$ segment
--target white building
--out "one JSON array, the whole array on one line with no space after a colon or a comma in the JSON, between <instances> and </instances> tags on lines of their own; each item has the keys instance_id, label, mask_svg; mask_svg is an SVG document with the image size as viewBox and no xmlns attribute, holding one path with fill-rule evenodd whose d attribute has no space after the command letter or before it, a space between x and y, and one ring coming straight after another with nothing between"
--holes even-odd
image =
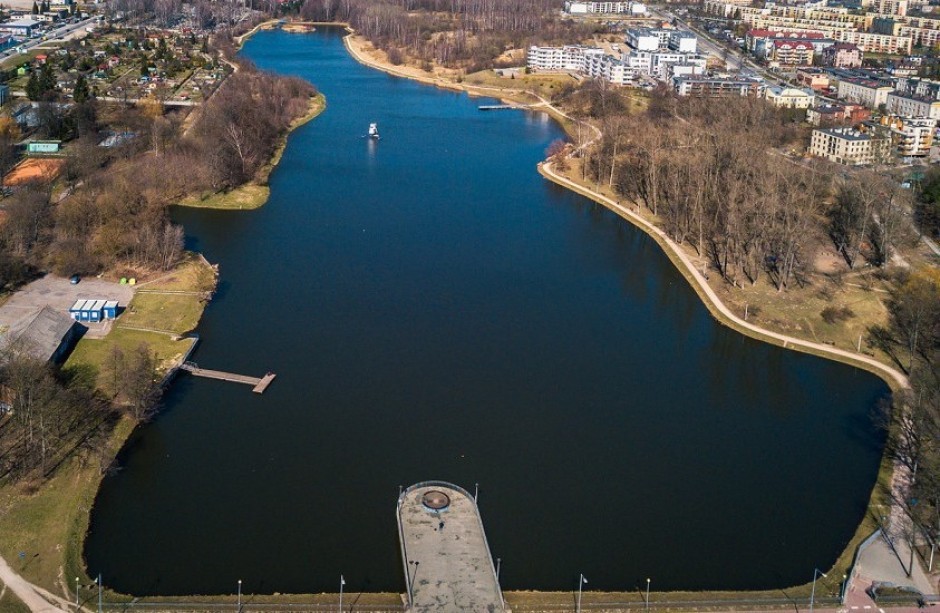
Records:
<instances>
[{"instance_id":1,"label":"white building","mask_svg":"<svg viewBox=\"0 0 940 613\"><path fill-rule=\"evenodd\" d=\"M544 47L534 46L530 47L527 56L527 67L533 70L567 70L582 71L584 67L584 54L590 50L603 51L598 48L576 45L566 45L562 47Z\"/></svg>"},{"instance_id":2,"label":"white building","mask_svg":"<svg viewBox=\"0 0 940 613\"><path fill-rule=\"evenodd\" d=\"M619 14L644 15L648 13L646 5L640 2L624 1L574 1L570 0L565 2L565 12L573 15L582 14Z\"/></svg>"},{"instance_id":3,"label":"white building","mask_svg":"<svg viewBox=\"0 0 940 613\"><path fill-rule=\"evenodd\" d=\"M654 51L660 48L661 45L659 33L647 28L639 28L637 29L629 29L626 33L626 41L629 46L638 51Z\"/></svg>"},{"instance_id":4,"label":"white building","mask_svg":"<svg viewBox=\"0 0 940 613\"><path fill-rule=\"evenodd\" d=\"M670 49L683 53L695 54L697 51L697 38L692 32L684 31L674 31L670 33L668 45Z\"/></svg>"},{"instance_id":5,"label":"white building","mask_svg":"<svg viewBox=\"0 0 940 613\"><path fill-rule=\"evenodd\" d=\"M895 115L903 117L917 117L930 118L935 120L940 118L940 100L924 97L914 96L903 94L899 92L893 92L887 95L886 103L886 112L891 115Z\"/></svg>"},{"instance_id":6,"label":"white building","mask_svg":"<svg viewBox=\"0 0 940 613\"><path fill-rule=\"evenodd\" d=\"M867 134L851 128L834 128L830 129L817 129L813 131L811 140L810 153L815 156L825 158L836 163L850 165L870 164L882 161L888 154L891 141L887 138Z\"/></svg>"},{"instance_id":7,"label":"white building","mask_svg":"<svg viewBox=\"0 0 940 613\"><path fill-rule=\"evenodd\" d=\"M904 157L921 157L929 155L933 140L934 133L937 123L936 119L924 117L919 118L891 117L882 117L881 124L891 130L892 139L898 154Z\"/></svg>"},{"instance_id":8,"label":"white building","mask_svg":"<svg viewBox=\"0 0 940 613\"><path fill-rule=\"evenodd\" d=\"M765 89L764 96L770 103L779 108L807 109L813 106L815 99L815 95L811 90L809 91L790 87L770 86Z\"/></svg>"},{"instance_id":9,"label":"white building","mask_svg":"<svg viewBox=\"0 0 940 613\"><path fill-rule=\"evenodd\" d=\"M887 103L888 94L892 92L893 88L889 85L881 81L877 81L866 79L843 79L838 82L837 96L841 99L866 106L873 109L877 109L881 105Z\"/></svg>"}]
</instances>

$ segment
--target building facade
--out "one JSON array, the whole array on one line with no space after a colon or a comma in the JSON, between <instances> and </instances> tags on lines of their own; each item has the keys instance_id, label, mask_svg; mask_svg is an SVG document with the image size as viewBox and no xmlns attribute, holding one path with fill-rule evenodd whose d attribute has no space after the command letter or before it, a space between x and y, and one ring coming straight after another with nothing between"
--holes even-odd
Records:
<instances>
[{"instance_id":1,"label":"building facade","mask_svg":"<svg viewBox=\"0 0 940 613\"><path fill-rule=\"evenodd\" d=\"M866 133L850 128L830 128L813 130L811 141L810 150L811 155L827 159L836 163L847 165L858 165L871 164L883 161L887 157L890 147L890 139Z\"/></svg>"},{"instance_id":2,"label":"building facade","mask_svg":"<svg viewBox=\"0 0 940 613\"><path fill-rule=\"evenodd\" d=\"M838 43L823 50L821 55L823 63L828 66L840 68L861 68L863 60L863 52L856 45L849 43Z\"/></svg>"}]
</instances>

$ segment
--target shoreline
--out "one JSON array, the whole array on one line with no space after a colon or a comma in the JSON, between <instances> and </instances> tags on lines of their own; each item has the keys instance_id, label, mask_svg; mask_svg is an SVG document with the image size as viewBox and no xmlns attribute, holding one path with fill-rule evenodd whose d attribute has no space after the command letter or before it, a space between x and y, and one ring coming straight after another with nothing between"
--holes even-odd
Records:
<instances>
[{"instance_id":1,"label":"shoreline","mask_svg":"<svg viewBox=\"0 0 940 613\"><path fill-rule=\"evenodd\" d=\"M601 204L647 234L657 242L682 275L687 279L713 317L723 325L730 327L747 336L785 348L826 358L865 370L879 377L895 392L908 387L907 375L867 355L856 355L848 351L768 330L742 320L731 311L709 285L679 245L675 244L659 227L605 196L552 171L550 162L546 160L538 164L538 172L548 180ZM500 97L498 88L488 88L460 83L445 82L441 77L425 77L411 74L410 70L387 65L367 56L361 47L368 41L353 41L354 33L344 37L344 44L354 59L365 65L398 77L407 78L446 89L466 92L472 95L487 96L513 102L510 97ZM569 121L577 121L549 105L531 110L543 111L555 117L560 116ZM491 90L497 93L483 93L482 89ZM598 138L602 133L595 128Z\"/></svg>"},{"instance_id":2,"label":"shoreline","mask_svg":"<svg viewBox=\"0 0 940 613\"><path fill-rule=\"evenodd\" d=\"M606 196L554 172L550 160L545 160L537 165L537 171L547 180L600 204L651 237L660 247L665 255L690 285L711 315L717 322L753 339L788 349L832 360L869 372L884 381L893 394L908 388L910 383L904 373L874 358L772 331L747 322L733 313L710 286L682 248L677 244L659 227ZM369 42L358 37L347 25L350 33L343 39L346 49L354 59L364 65L398 77L412 79L425 84L475 95L487 96L510 102L515 101L502 90L446 81L442 78L418 74L416 68L404 69L389 65L369 56L362 47ZM859 543L872 532L868 524L868 509L882 501L882 486L895 493L903 480L902 470L884 454L869 499L865 514L845 548L836 558L830 572L836 571L844 564L846 573L852 569L851 561ZM542 100L545 106L532 110L542 110L558 121L565 132L572 137L570 122L577 122L536 94L527 94ZM597 139L602 136L601 130L591 124L586 124L594 129ZM753 592L738 592L745 598ZM495 93L483 93L484 88ZM580 146L591 144L592 140ZM804 588L809 584L795 587Z\"/></svg>"},{"instance_id":3,"label":"shoreline","mask_svg":"<svg viewBox=\"0 0 940 613\"><path fill-rule=\"evenodd\" d=\"M550 161L538 164L538 170L545 178L582 195L604 206L649 235L657 242L682 275L687 279L714 318L720 323L750 337L783 347L839 361L871 372L886 381L893 392L906 387L906 376L866 356L854 356L843 350L839 350L762 329L737 318L707 284L679 246L674 244L658 227L606 197L553 172ZM344 27L351 33L344 38L344 44L354 59L363 64L390 74L446 89L465 92L472 96L483 96L509 100L504 90L445 81L442 77L423 76L380 64L377 60L366 58L365 50L351 40L355 35L347 24L317 24ZM75 520L84 520L85 528L77 537L77 542L70 541L65 546L64 567L77 572L88 579L83 557L84 542L89 524L91 506ZM317 116L327 107L322 93L313 99L322 98L322 104L315 113L311 102L311 112L295 121L285 133L266 169L265 181L281 159L291 133ZM136 429L136 425L129 429L118 424L109 442L120 452ZM570 592L507 592L515 597L533 594L552 598L556 595L562 603L570 600ZM534 109L544 111L557 120L568 131L565 121L573 120L543 100L545 106ZM248 33L238 37L239 47L266 24L278 23L283 20L271 20L258 25ZM837 558L837 563L847 554L854 554L854 536L847 550ZM97 479L92 500L97 498L103 476ZM745 598L766 592L743 592L733 592ZM695 595L723 593L715 591L687 592ZM283 595L286 602L306 595ZM143 597L144 601L159 602L161 597ZM222 206L214 207L186 204L200 208L236 208ZM387 594L371 594L378 599L389 598ZM109 596L119 598L123 595L108 590ZM517 94L539 98L533 94L521 91ZM267 600L280 601L278 596L269 596ZM225 601L225 595L210 598ZM77 576L66 570L64 576ZM66 588L61 582L57 587ZM671 593L662 591L659 595ZM727 603L733 605L733 599Z\"/></svg>"},{"instance_id":4,"label":"shoreline","mask_svg":"<svg viewBox=\"0 0 940 613\"><path fill-rule=\"evenodd\" d=\"M254 179L227 192L218 192L204 196L188 196L175 205L193 208L228 210L253 210L264 206L270 198L269 178L280 162L286 149L288 141L293 132L314 119L327 109L326 97L320 92L310 98L307 111L304 115L294 120L279 139L270 160L261 168Z\"/></svg>"}]
</instances>

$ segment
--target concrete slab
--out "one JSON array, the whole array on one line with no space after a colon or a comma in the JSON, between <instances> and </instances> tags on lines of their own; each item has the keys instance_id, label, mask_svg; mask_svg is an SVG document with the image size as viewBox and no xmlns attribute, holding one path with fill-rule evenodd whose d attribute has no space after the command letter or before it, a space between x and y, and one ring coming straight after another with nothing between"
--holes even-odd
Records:
<instances>
[{"instance_id":1,"label":"concrete slab","mask_svg":"<svg viewBox=\"0 0 940 613\"><path fill-rule=\"evenodd\" d=\"M93 298L118 301L121 307L126 307L134 295L134 287L94 278L83 278L78 284L72 285L68 279L49 274L40 279L33 281L14 293L0 308L0 333L14 323L46 306L67 314L69 309L76 300ZM111 322L90 323L82 322L88 329L85 335L92 338L104 336L110 328Z\"/></svg>"},{"instance_id":2,"label":"concrete slab","mask_svg":"<svg viewBox=\"0 0 940 613\"><path fill-rule=\"evenodd\" d=\"M467 611L495 613L505 611L504 604L478 509L474 500L465 490L454 485L441 482L426 482L412 486L403 492L398 501L398 520L403 559L411 605L409 610L424 612Z\"/></svg>"}]
</instances>

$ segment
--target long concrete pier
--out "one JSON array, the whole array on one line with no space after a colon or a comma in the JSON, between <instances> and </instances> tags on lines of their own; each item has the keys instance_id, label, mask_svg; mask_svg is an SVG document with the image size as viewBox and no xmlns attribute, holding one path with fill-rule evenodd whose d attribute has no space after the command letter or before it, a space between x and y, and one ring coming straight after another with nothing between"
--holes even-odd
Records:
<instances>
[{"instance_id":1,"label":"long concrete pier","mask_svg":"<svg viewBox=\"0 0 940 613\"><path fill-rule=\"evenodd\" d=\"M508 611L504 602L478 508L473 497L461 487L445 482L428 481L416 484L406 489L398 498L397 517L403 561L406 578L408 611L435 612L471 611L494 613Z\"/></svg>"},{"instance_id":2,"label":"long concrete pier","mask_svg":"<svg viewBox=\"0 0 940 613\"><path fill-rule=\"evenodd\" d=\"M259 393L263 393L274 379L277 375L269 372L265 376L260 378L221 371L205 369L200 368L195 364L191 362L185 362L179 367L195 376L250 385L254 386L252 392Z\"/></svg>"}]
</instances>

